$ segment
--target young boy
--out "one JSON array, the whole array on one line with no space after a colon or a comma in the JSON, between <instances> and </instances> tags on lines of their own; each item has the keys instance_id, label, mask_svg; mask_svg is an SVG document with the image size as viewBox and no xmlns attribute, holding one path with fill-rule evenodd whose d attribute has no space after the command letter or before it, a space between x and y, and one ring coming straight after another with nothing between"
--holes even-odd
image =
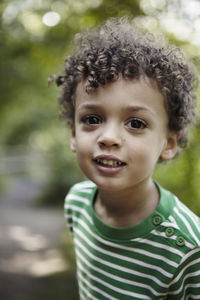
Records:
<instances>
[{"instance_id":1,"label":"young boy","mask_svg":"<svg viewBox=\"0 0 200 300\"><path fill-rule=\"evenodd\" d=\"M80 167L89 180L73 186L66 198L65 209L68 225L73 234L76 253L80 299L120 299L164 299L177 300L200 299L200 220L172 194L164 189L152 180L152 175L157 163L173 159L180 148L185 146L187 141L187 129L194 117L196 98L194 91L196 75L192 67L185 59L180 50L163 45L159 46L152 35L143 35L136 32L126 19L121 20L109 20L101 27L76 37L77 47L73 55L66 60L65 75L57 77L57 84L62 86L61 105L72 130L71 149L76 153Z\"/></svg>"}]
</instances>

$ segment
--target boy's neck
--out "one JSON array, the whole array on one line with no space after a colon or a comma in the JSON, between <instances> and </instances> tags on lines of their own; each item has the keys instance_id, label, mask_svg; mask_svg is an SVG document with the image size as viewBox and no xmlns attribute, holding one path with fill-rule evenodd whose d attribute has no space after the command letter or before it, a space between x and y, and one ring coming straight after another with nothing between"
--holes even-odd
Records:
<instances>
[{"instance_id":1,"label":"boy's neck","mask_svg":"<svg viewBox=\"0 0 200 300\"><path fill-rule=\"evenodd\" d=\"M94 207L96 213L106 224L117 227L126 227L136 225L142 221L152 213L156 208L159 202L160 195L158 190L155 184L152 179L141 186L134 189L134 190L123 192L123 194L99 190L98 193L97 198L95 202Z\"/></svg>"}]
</instances>

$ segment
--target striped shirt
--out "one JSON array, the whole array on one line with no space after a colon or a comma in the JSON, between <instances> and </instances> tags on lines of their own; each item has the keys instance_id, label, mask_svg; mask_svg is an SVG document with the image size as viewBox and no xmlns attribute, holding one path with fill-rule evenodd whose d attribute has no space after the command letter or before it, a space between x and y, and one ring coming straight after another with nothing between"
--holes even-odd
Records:
<instances>
[{"instance_id":1,"label":"striped shirt","mask_svg":"<svg viewBox=\"0 0 200 300\"><path fill-rule=\"evenodd\" d=\"M158 185L160 193L160 201L156 210L148 217L137 225L124 228L113 227L106 224L96 215L93 206L93 202L98 189L95 184L89 181L76 184L72 187L65 200L65 215L67 222L69 228L73 234L76 255L80 300L115 300L160 299L181 300L200 299L200 219L193 213L172 194L162 188Z\"/></svg>"}]
</instances>

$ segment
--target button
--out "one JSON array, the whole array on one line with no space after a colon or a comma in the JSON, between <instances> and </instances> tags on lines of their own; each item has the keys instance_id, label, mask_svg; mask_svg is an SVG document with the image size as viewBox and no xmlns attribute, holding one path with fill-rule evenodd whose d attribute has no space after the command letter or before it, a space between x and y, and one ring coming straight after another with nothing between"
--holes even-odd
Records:
<instances>
[{"instance_id":1,"label":"button","mask_svg":"<svg viewBox=\"0 0 200 300\"><path fill-rule=\"evenodd\" d=\"M162 218L158 215L156 215L152 218L154 219L152 220L154 225L157 226L162 222Z\"/></svg>"},{"instance_id":2,"label":"button","mask_svg":"<svg viewBox=\"0 0 200 300\"><path fill-rule=\"evenodd\" d=\"M171 236L174 234L174 229L172 227L168 227L168 229L167 227L165 231L166 235L166 236L170 237Z\"/></svg>"},{"instance_id":3,"label":"button","mask_svg":"<svg viewBox=\"0 0 200 300\"><path fill-rule=\"evenodd\" d=\"M182 236L178 236L176 240L176 244L179 246L184 246L185 245L185 241L183 237Z\"/></svg>"}]
</instances>

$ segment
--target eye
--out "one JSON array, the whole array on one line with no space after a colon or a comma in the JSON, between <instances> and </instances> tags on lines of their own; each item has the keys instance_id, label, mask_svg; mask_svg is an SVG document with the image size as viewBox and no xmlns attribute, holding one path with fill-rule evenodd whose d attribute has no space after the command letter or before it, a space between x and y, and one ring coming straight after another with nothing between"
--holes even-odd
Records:
<instances>
[{"instance_id":1,"label":"eye","mask_svg":"<svg viewBox=\"0 0 200 300\"><path fill-rule=\"evenodd\" d=\"M83 117L82 118L81 120L84 124L89 125L97 125L101 123L102 123L102 121L100 117L96 115L87 115Z\"/></svg>"},{"instance_id":2,"label":"eye","mask_svg":"<svg viewBox=\"0 0 200 300\"><path fill-rule=\"evenodd\" d=\"M136 118L134 118L130 119L127 123L126 126L131 129L135 129L137 130L146 128L147 126L146 122L140 119Z\"/></svg>"}]
</instances>

